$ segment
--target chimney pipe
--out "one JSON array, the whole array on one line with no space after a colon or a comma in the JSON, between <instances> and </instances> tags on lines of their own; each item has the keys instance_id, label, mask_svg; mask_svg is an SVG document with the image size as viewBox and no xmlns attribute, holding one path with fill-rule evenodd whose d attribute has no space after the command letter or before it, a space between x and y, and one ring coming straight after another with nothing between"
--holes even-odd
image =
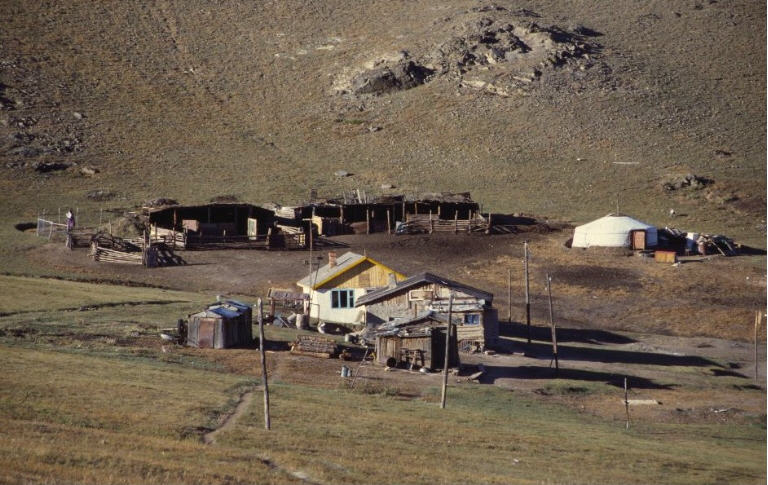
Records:
<instances>
[{"instance_id":1,"label":"chimney pipe","mask_svg":"<svg viewBox=\"0 0 768 485\"><path fill-rule=\"evenodd\" d=\"M394 288L397 284L396 276L395 273L388 273L388 288Z\"/></svg>"},{"instance_id":2,"label":"chimney pipe","mask_svg":"<svg viewBox=\"0 0 768 485\"><path fill-rule=\"evenodd\" d=\"M328 254L328 263L330 267L335 267L337 264L337 257L336 252L332 251L331 250Z\"/></svg>"}]
</instances>

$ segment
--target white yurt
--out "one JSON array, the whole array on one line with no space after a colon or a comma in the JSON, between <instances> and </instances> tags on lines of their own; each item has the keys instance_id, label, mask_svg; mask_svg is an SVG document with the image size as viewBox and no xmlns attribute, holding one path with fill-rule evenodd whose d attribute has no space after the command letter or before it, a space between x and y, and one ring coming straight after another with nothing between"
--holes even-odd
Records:
<instances>
[{"instance_id":1,"label":"white yurt","mask_svg":"<svg viewBox=\"0 0 768 485\"><path fill-rule=\"evenodd\" d=\"M658 240L656 227L649 225L628 216L610 214L606 216L575 228L572 243L572 247L586 248L595 246L600 247L632 247L632 238L633 231L644 231L645 236L644 241L644 247L653 247L657 245Z\"/></svg>"}]
</instances>

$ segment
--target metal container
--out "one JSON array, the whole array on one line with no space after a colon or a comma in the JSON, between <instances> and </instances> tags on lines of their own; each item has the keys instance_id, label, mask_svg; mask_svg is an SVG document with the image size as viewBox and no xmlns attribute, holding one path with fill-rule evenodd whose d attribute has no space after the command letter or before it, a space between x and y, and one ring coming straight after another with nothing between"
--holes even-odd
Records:
<instances>
[{"instance_id":1,"label":"metal container","mask_svg":"<svg viewBox=\"0 0 768 485\"><path fill-rule=\"evenodd\" d=\"M350 377L351 374L350 371L349 367L345 366L342 366L341 369L341 377L344 378Z\"/></svg>"}]
</instances>

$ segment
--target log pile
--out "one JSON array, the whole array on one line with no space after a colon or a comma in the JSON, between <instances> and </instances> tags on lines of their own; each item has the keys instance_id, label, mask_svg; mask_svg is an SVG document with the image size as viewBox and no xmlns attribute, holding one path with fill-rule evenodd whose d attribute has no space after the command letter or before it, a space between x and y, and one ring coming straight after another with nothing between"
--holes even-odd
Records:
<instances>
[{"instance_id":1,"label":"log pile","mask_svg":"<svg viewBox=\"0 0 768 485\"><path fill-rule=\"evenodd\" d=\"M154 267L158 265L158 245L152 245L142 248L133 241L126 240L103 232L100 232L92 237L90 254L94 261L125 264L144 265L148 267Z\"/></svg>"},{"instance_id":2,"label":"log pile","mask_svg":"<svg viewBox=\"0 0 768 485\"><path fill-rule=\"evenodd\" d=\"M303 335L298 337L291 347L291 353L297 355L302 355L323 358L330 358L337 353L337 345L333 340L314 336Z\"/></svg>"}]
</instances>

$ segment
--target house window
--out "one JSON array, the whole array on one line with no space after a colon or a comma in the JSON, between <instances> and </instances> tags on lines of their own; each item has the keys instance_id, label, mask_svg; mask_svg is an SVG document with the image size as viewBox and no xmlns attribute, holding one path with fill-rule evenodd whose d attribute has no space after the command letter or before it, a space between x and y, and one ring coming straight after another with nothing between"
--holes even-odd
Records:
<instances>
[{"instance_id":1,"label":"house window","mask_svg":"<svg viewBox=\"0 0 768 485\"><path fill-rule=\"evenodd\" d=\"M479 325L480 323L480 315L478 314L465 314L464 317L464 325Z\"/></svg>"},{"instance_id":2,"label":"house window","mask_svg":"<svg viewBox=\"0 0 768 485\"><path fill-rule=\"evenodd\" d=\"M354 308L354 290L331 290L331 308Z\"/></svg>"}]
</instances>

